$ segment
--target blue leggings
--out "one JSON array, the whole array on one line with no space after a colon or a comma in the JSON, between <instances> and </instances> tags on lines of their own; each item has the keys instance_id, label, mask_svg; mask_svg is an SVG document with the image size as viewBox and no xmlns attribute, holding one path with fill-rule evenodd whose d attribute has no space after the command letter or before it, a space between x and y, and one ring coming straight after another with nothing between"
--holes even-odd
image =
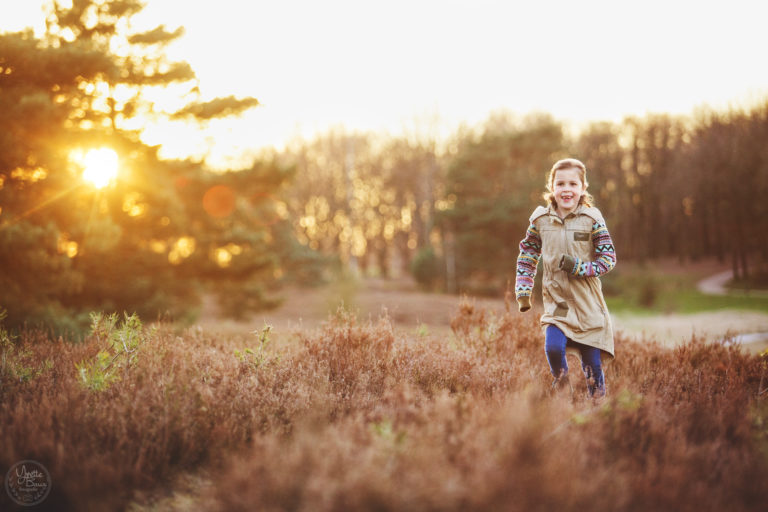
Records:
<instances>
[{"instance_id":1,"label":"blue leggings","mask_svg":"<svg viewBox=\"0 0 768 512\"><path fill-rule=\"evenodd\" d=\"M601 364L601 350L597 348L575 342L567 338L561 330L551 323L545 330L545 349L551 372L556 377L568 374L568 366L566 358L566 346L575 347L581 352L582 368L587 381L589 395L599 397L604 396L606 392L605 380Z\"/></svg>"}]
</instances>

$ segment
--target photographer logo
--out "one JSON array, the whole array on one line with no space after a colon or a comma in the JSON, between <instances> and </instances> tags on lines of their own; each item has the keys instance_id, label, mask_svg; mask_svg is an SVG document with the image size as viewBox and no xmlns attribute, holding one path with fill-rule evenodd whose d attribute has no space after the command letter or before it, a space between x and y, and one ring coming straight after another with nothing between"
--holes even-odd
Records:
<instances>
[{"instance_id":1,"label":"photographer logo","mask_svg":"<svg viewBox=\"0 0 768 512\"><path fill-rule=\"evenodd\" d=\"M10 498L19 505L28 506L36 505L45 500L49 493L51 488L51 479L50 475L45 467L37 461L29 460L24 460L13 465L6 474L5 481L5 488Z\"/></svg>"}]
</instances>

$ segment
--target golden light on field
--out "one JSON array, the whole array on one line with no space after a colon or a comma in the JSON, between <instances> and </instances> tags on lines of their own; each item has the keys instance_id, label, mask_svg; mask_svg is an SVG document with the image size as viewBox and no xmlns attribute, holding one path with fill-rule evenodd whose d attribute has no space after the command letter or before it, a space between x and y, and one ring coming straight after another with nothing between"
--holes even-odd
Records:
<instances>
[{"instance_id":1,"label":"golden light on field","mask_svg":"<svg viewBox=\"0 0 768 512\"><path fill-rule=\"evenodd\" d=\"M114 150L107 148L99 148L90 150L83 156L82 163L84 169L82 175L83 179L99 189L106 186L117 177L119 162L118 154Z\"/></svg>"}]
</instances>

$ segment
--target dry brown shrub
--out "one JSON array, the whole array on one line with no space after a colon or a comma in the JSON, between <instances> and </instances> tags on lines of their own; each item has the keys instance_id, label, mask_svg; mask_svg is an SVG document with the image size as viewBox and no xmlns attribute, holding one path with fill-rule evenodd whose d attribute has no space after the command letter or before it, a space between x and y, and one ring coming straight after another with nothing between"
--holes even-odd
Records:
<instances>
[{"instance_id":1,"label":"dry brown shrub","mask_svg":"<svg viewBox=\"0 0 768 512\"><path fill-rule=\"evenodd\" d=\"M768 499L768 406L765 400L767 360L723 344L706 344L697 338L675 349L617 337L617 358L606 370L610 397L598 405L586 399L584 383L577 383L575 397L547 394L549 381L541 329L534 315L478 310L467 301L455 315L451 337L398 335L387 317L361 323L348 311L340 311L318 330L298 332L294 345L239 358L248 341L217 338L196 329L177 335L168 327L151 334L132 365L106 391L96 392L79 385L74 364L98 353L98 339L76 345L29 332L16 342L7 363L32 370L27 379L11 379L7 364L0 379L0 470L26 458L40 461L49 469L55 486L43 506L59 510L120 510L128 505L149 507L178 474L206 474L208 483L194 500L198 510L687 510L762 510Z\"/></svg>"}]
</instances>

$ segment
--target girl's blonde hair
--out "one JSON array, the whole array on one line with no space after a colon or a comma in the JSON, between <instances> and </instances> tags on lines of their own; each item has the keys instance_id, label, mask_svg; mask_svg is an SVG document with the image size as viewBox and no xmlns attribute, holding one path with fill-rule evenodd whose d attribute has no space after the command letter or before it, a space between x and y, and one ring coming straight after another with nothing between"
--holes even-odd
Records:
<instances>
[{"instance_id":1,"label":"girl's blonde hair","mask_svg":"<svg viewBox=\"0 0 768 512\"><path fill-rule=\"evenodd\" d=\"M576 169L585 189L580 198L579 203L589 207L593 206L594 198L586 190L588 183L586 175L586 165L579 160L574 158L566 158L556 162L551 169L548 175L546 186L547 191L542 196L548 204L556 205L553 189L556 172L560 170L571 169Z\"/></svg>"}]
</instances>

